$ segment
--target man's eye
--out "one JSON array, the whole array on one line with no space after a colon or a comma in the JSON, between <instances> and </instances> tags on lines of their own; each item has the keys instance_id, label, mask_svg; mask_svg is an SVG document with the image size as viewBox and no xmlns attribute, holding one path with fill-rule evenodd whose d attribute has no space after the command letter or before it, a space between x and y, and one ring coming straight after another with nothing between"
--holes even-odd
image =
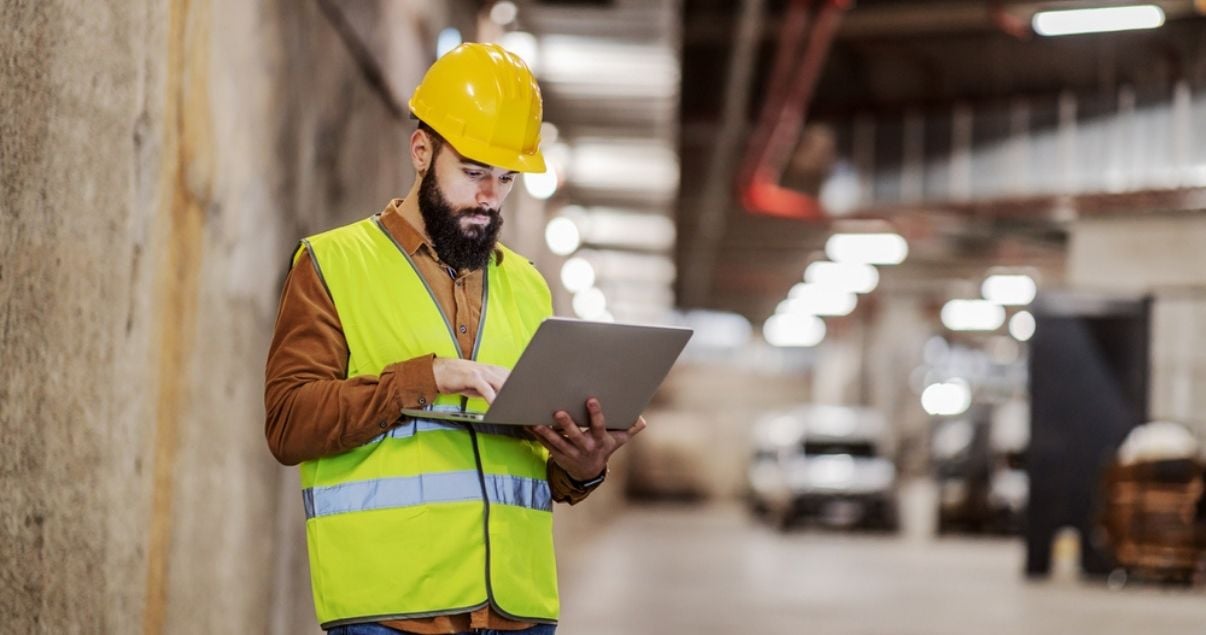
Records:
<instances>
[{"instance_id":1,"label":"man's eye","mask_svg":"<svg viewBox=\"0 0 1206 635\"><path fill-rule=\"evenodd\" d=\"M505 184L511 184L514 180L515 177L512 175L505 175L507 176L500 177L501 182Z\"/></svg>"},{"instance_id":2,"label":"man's eye","mask_svg":"<svg viewBox=\"0 0 1206 635\"><path fill-rule=\"evenodd\" d=\"M476 179L482 177L482 172L475 170L465 170L464 173L471 178Z\"/></svg>"}]
</instances>

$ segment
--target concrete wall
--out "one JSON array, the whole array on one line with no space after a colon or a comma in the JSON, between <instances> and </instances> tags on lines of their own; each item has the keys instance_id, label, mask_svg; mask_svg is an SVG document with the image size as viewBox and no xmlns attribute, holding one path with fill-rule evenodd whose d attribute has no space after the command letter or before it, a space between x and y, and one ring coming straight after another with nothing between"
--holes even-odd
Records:
<instances>
[{"instance_id":1,"label":"concrete wall","mask_svg":"<svg viewBox=\"0 0 1206 635\"><path fill-rule=\"evenodd\" d=\"M0 10L0 278L0 508L0 611L6 632L39 633L288 633L314 631L301 539L301 512L294 470L275 466L262 439L262 367L289 253L297 237L377 210L410 184L402 145L410 126L394 120L368 87L317 3L282 0L110 0L80 3L10 0ZM446 10L444 3L367 1L339 3L405 96L429 62L432 13Z\"/></svg>"},{"instance_id":2,"label":"concrete wall","mask_svg":"<svg viewBox=\"0 0 1206 635\"><path fill-rule=\"evenodd\" d=\"M1071 286L1122 293L1150 294L1154 297L1151 356L1150 413L1152 418L1182 422L1192 428L1201 440L1206 441L1206 337L1202 333L1202 324L1206 323L1206 213L1160 214L1084 220L1073 224L1069 254L1068 279Z\"/></svg>"}]
</instances>

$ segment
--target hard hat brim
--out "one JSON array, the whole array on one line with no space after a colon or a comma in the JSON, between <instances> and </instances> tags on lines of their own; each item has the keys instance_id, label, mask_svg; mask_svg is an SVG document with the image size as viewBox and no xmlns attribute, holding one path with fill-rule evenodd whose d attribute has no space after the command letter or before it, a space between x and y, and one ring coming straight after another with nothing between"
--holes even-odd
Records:
<instances>
[{"instance_id":1,"label":"hard hat brim","mask_svg":"<svg viewBox=\"0 0 1206 635\"><path fill-rule=\"evenodd\" d=\"M459 139L454 143L445 136L445 141L464 157L495 167L526 173L544 173L547 169L547 164L540 149L530 154L508 152L471 139ZM437 133L444 134L438 129L433 127Z\"/></svg>"}]
</instances>

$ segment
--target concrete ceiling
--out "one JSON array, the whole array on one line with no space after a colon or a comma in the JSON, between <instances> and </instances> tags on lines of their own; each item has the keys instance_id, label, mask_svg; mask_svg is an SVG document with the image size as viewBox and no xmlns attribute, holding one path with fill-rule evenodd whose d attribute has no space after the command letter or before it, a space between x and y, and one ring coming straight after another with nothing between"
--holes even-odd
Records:
<instances>
[{"instance_id":1,"label":"concrete ceiling","mask_svg":"<svg viewBox=\"0 0 1206 635\"><path fill-rule=\"evenodd\" d=\"M1206 85L1206 20L1185 11L1170 12L1168 24L1158 31L1048 39L1021 38L1005 33L989 16L986 2L952 2L948 0L863 0L850 10L836 40L809 109L813 122L847 118L856 112L879 117L952 108L953 103L1007 102L1022 95L1055 97L1065 90L1090 95L1130 85L1142 94L1168 95L1175 79L1188 78L1197 89ZM700 258L700 251L712 248L700 239L699 211L709 204L709 165L717 152L740 155L761 106L785 1L764 3L745 109L746 115L737 143L721 149L725 80L740 25L741 2L690 0L683 3L681 128L680 135L682 174L677 211L680 303L736 311L758 322L767 317L823 246L832 226L749 214L740 207L726 183L723 228L712 258ZM1025 264L1043 269L1049 280L1061 277L1064 246L1063 217L1014 203L1014 207L992 205L940 211L918 208L883 210L911 242L911 258L883 279L885 291L940 294L979 278L990 265ZM680 284L698 263L708 263L704 295L688 298ZM1002 5L1015 14L1024 15L1027 5L1015 2Z\"/></svg>"}]
</instances>

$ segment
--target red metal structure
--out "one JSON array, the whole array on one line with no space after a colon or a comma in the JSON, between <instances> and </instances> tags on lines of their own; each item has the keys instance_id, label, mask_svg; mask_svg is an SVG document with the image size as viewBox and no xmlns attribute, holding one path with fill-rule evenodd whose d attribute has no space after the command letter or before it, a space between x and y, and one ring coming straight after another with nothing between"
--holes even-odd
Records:
<instances>
[{"instance_id":1,"label":"red metal structure","mask_svg":"<svg viewBox=\"0 0 1206 635\"><path fill-rule=\"evenodd\" d=\"M813 221L823 220L828 216L814 196L785 187L780 184L785 163L798 140L807 113L807 109L842 17L851 4L851 0L791 0L781 30L778 48L764 106L756 129L752 135L738 177L738 188L743 205L751 213Z\"/></svg>"}]
</instances>

